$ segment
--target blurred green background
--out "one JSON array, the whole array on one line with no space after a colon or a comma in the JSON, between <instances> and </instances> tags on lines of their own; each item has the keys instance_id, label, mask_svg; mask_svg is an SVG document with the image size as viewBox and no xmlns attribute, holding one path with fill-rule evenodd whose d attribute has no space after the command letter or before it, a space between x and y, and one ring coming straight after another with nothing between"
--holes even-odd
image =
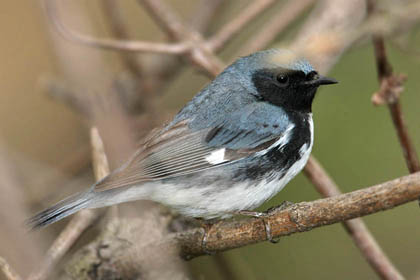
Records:
<instances>
[{"instance_id":1,"label":"blurred green background","mask_svg":"<svg viewBox=\"0 0 420 280\"><path fill-rule=\"evenodd\" d=\"M8 151L66 176L66 170L58 163L88 145L87 131L81 117L63 105L50 100L39 85L39 79L46 75L56 75L59 71L50 40L48 26L39 1L5 1L0 11L0 27L2 36L0 48L0 121L1 141ZM375 107L369 102L373 92L377 91L378 85L372 45L367 41L351 48L328 75L340 81L338 85L322 88L317 96L314 106L315 139L314 154L345 193L408 174L387 107ZM339 223L281 239L277 245L262 243L224 253L217 257L210 256L197 258L189 262L195 279L226 279L222 262L227 267L231 276L235 279L376 279L376 276ZM368 227L391 260L407 278L420 277L420 209L417 203L413 202L391 210L363 218ZM404 52L388 42L389 57L395 71L409 75L401 101L407 124L415 146L420 152L420 55ZM163 98L162 107L174 112L192 97L209 79L188 67L174 82ZM122 1L133 38L160 40L164 37L135 1ZM281 193L260 208L265 210L286 200L294 202L315 200L321 196L301 173ZM260 17L220 55L225 61L229 61L230 56L267 18ZM217 22L211 27L213 31L251 1L229 1L221 12ZM97 1L91 1L86 7L92 16L92 21L97 24L98 34L102 36L108 34ZM61 197L72 190L57 189L54 194L43 194L43 189L33 189L30 185L31 178L25 181L25 193L37 194L36 201L48 197ZM168 1L186 18L196 1ZM114 73L120 70L115 53L91 50L102 54ZM0 255L12 255L13 246L0 238ZM409 36L409 48L418 49L420 37L415 29ZM296 26L278 38L276 44L292 38ZM274 9L266 15L275 13Z\"/></svg>"}]
</instances>

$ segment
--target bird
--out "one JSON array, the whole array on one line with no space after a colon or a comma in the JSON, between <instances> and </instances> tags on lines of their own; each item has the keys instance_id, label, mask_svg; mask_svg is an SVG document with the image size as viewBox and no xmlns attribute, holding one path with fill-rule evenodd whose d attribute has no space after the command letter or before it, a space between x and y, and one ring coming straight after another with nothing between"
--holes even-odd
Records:
<instances>
[{"instance_id":1,"label":"bird","mask_svg":"<svg viewBox=\"0 0 420 280\"><path fill-rule=\"evenodd\" d=\"M69 197L30 218L27 223L33 228L39 228L55 222L83 209L98 208L135 200L151 200L169 207L184 216L207 220L228 218L239 213L250 213L254 216L263 216L258 212L251 212L281 191L289 181L303 169L310 155L314 139L314 129L312 115L312 103L319 86L338 83L335 79L319 75L307 60L286 49L270 49L257 52L237 59L199 92L180 110L168 124L149 135L140 148L121 166L86 190ZM271 240L271 234L267 231L267 238Z\"/></svg>"}]
</instances>

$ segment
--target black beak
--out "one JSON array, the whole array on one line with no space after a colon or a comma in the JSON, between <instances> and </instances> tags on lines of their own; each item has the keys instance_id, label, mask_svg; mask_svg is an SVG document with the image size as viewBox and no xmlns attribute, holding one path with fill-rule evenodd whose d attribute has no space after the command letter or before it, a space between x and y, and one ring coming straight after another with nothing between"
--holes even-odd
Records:
<instances>
[{"instance_id":1,"label":"black beak","mask_svg":"<svg viewBox=\"0 0 420 280\"><path fill-rule=\"evenodd\" d=\"M313 80L312 82L317 85L322 85L335 84L339 82L336 79L323 76L319 75L317 79Z\"/></svg>"},{"instance_id":2,"label":"black beak","mask_svg":"<svg viewBox=\"0 0 420 280\"><path fill-rule=\"evenodd\" d=\"M308 81L304 82L304 84L312 86L316 86L317 87L321 85L335 84L339 82L335 79L323 76L316 74L313 79Z\"/></svg>"}]
</instances>

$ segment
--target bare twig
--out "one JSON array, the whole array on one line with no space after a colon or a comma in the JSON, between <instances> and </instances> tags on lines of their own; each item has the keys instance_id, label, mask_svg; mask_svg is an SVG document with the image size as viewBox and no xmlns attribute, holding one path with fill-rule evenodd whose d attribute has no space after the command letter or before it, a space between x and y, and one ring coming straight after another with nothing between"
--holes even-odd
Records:
<instances>
[{"instance_id":1,"label":"bare twig","mask_svg":"<svg viewBox=\"0 0 420 280\"><path fill-rule=\"evenodd\" d=\"M9 264L4 258L0 257L0 269L3 273L7 280L20 280L22 279L17 273Z\"/></svg>"},{"instance_id":2,"label":"bare twig","mask_svg":"<svg viewBox=\"0 0 420 280\"><path fill-rule=\"evenodd\" d=\"M281 9L278 14L277 14L260 28L262 31L254 35L244 45L238 52L239 55L247 55L256 51L260 50L264 48L272 42L276 37L280 33L288 26L300 16L307 8L313 4L314 0L300 0L298 1L288 1Z\"/></svg>"},{"instance_id":3,"label":"bare twig","mask_svg":"<svg viewBox=\"0 0 420 280\"><path fill-rule=\"evenodd\" d=\"M272 5L277 2L273 0L260 0L258 1L253 1L249 6L230 22L221 28L219 32L209 39L207 43L207 47L214 52L216 52L223 48L234 36L242 30L244 26L251 22L252 20L267 9Z\"/></svg>"},{"instance_id":4,"label":"bare twig","mask_svg":"<svg viewBox=\"0 0 420 280\"><path fill-rule=\"evenodd\" d=\"M53 270L56 265L84 231L95 221L99 213L91 210L82 210L75 215L53 243L47 252L44 260L37 272L31 275L28 279L33 280L39 280L46 279ZM93 152L93 160L95 176L96 180L99 180L109 173L108 163L104 151L103 143L96 128L91 128L91 140Z\"/></svg>"},{"instance_id":5,"label":"bare twig","mask_svg":"<svg viewBox=\"0 0 420 280\"><path fill-rule=\"evenodd\" d=\"M405 79L405 75L394 74L386 54L384 39L382 35L376 34L373 37L373 42L377 68L378 75L378 79L380 83L380 90L372 96L372 100L376 105L383 104L387 104L393 121L408 169L410 173L416 172L420 171L420 164L414 146L408 133L408 130L404 120L403 114L399 100L401 92L403 91L403 83ZM376 1L372 0L368 0L368 12L374 13Z\"/></svg>"},{"instance_id":6,"label":"bare twig","mask_svg":"<svg viewBox=\"0 0 420 280\"><path fill-rule=\"evenodd\" d=\"M357 247L361 250L362 254L382 279L403 279L402 275L394 267L379 245L373 237L369 230L360 218L344 221L343 225L353 240ZM304 169L305 174L314 185L318 191L325 197L330 197L340 195L341 193L334 181L333 181L315 158L311 157Z\"/></svg>"},{"instance_id":7,"label":"bare twig","mask_svg":"<svg viewBox=\"0 0 420 280\"><path fill-rule=\"evenodd\" d=\"M176 40L182 40L188 43L192 48L185 56L195 65L204 69L212 75L216 75L223 69L223 64L208 48L205 44L203 37L197 32L191 29L183 23L183 21L167 6L160 0L137 0L148 10L150 14L168 35Z\"/></svg>"},{"instance_id":8,"label":"bare twig","mask_svg":"<svg viewBox=\"0 0 420 280\"><path fill-rule=\"evenodd\" d=\"M116 50L121 50L137 52L141 51L144 52L163 53L170 54L178 54L186 52L189 48L187 44L181 43L177 44L155 43L139 41L128 41L108 39L100 39L78 33L72 30L67 29L63 23L59 19L56 7L56 0L46 0L46 10L51 22L53 23L57 31L66 39L78 43L97 48Z\"/></svg>"},{"instance_id":9,"label":"bare twig","mask_svg":"<svg viewBox=\"0 0 420 280\"><path fill-rule=\"evenodd\" d=\"M294 233L308 231L318 227L328 225L390 209L397 206L417 199L420 194L420 172L370 187L337 196L306 202L297 203L286 209L274 210L266 220L271 226L273 237L287 236ZM212 252L219 252L252 244L266 240L265 226L262 219L254 218L238 221L221 221L209 229L206 249ZM176 238L180 245L183 257L190 258L205 254L202 245L203 229L195 229L190 231L176 234Z\"/></svg>"}]
</instances>

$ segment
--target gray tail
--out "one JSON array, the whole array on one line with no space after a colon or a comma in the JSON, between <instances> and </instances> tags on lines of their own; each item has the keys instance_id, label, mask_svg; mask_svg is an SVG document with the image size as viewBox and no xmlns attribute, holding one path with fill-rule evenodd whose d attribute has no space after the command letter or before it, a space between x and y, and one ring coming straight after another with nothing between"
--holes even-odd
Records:
<instances>
[{"instance_id":1,"label":"gray tail","mask_svg":"<svg viewBox=\"0 0 420 280\"><path fill-rule=\"evenodd\" d=\"M60 220L84 208L87 204L90 196L89 195L90 190L78 193L65 199L61 201L55 205L37 214L31 218L26 221L28 226L33 229L37 229L45 226Z\"/></svg>"}]
</instances>

